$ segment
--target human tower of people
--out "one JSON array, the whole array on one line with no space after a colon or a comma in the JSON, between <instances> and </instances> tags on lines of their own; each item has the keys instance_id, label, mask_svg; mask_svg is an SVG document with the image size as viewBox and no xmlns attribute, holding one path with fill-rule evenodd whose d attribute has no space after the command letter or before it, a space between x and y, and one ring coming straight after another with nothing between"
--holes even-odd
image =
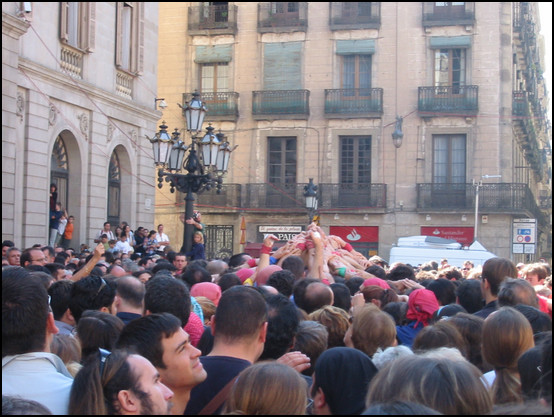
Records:
<instances>
[{"instance_id":1,"label":"human tower of people","mask_svg":"<svg viewBox=\"0 0 554 417\"><path fill-rule=\"evenodd\" d=\"M20 251L10 242L3 242L2 299L2 414L285 414L552 414L552 268L546 263L515 264L507 258L491 258L481 266L466 262L462 268L450 267L446 258L415 266L401 263L389 265L379 256L367 258L338 236L328 235L315 223L275 251L276 236L266 235L258 259L240 252L227 259L191 259L192 253L173 252L168 239L160 238L167 250L145 250L137 255L110 251L100 236L92 252L70 253L64 248L37 245ZM146 239L141 230L132 234Z\"/></svg>"}]
</instances>

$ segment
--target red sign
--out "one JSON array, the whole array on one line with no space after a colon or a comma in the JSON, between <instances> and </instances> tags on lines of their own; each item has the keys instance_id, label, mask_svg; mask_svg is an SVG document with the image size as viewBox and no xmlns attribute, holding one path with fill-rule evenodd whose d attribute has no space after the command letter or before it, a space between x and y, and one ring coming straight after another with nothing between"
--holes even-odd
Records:
<instances>
[{"instance_id":1,"label":"red sign","mask_svg":"<svg viewBox=\"0 0 554 417\"><path fill-rule=\"evenodd\" d=\"M341 238L345 241L349 243L366 242L379 242L379 226L330 226L330 230L329 234L337 236Z\"/></svg>"},{"instance_id":2,"label":"red sign","mask_svg":"<svg viewBox=\"0 0 554 417\"><path fill-rule=\"evenodd\" d=\"M426 236L432 236L439 237L456 241L464 246L468 246L473 243L474 231L474 227L421 227L421 235Z\"/></svg>"}]
</instances>

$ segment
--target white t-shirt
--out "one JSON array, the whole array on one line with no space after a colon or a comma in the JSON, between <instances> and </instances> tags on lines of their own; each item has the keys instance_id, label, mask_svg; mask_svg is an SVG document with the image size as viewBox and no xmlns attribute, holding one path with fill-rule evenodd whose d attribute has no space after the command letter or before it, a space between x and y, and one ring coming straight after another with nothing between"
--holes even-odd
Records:
<instances>
[{"instance_id":1,"label":"white t-shirt","mask_svg":"<svg viewBox=\"0 0 554 417\"><path fill-rule=\"evenodd\" d=\"M165 242L165 241L169 242L169 240L168 236L164 233L162 232L160 236L160 233L156 233L155 238L158 242ZM166 246L167 245L162 245L157 249L159 251L163 251Z\"/></svg>"},{"instance_id":2,"label":"white t-shirt","mask_svg":"<svg viewBox=\"0 0 554 417\"><path fill-rule=\"evenodd\" d=\"M63 235L64 232L68 221L67 218L63 217L60 220L58 229L58 233L61 235Z\"/></svg>"},{"instance_id":3,"label":"white t-shirt","mask_svg":"<svg viewBox=\"0 0 554 417\"><path fill-rule=\"evenodd\" d=\"M133 247L131 246L127 240L123 241L119 240L120 241L117 241L114 247L114 250L125 254L134 251Z\"/></svg>"}]
</instances>

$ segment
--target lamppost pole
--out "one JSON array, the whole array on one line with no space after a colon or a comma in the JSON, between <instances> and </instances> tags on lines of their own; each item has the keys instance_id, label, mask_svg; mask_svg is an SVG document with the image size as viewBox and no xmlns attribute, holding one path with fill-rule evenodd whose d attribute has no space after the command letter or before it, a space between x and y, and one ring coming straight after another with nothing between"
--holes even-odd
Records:
<instances>
[{"instance_id":1,"label":"lamppost pole","mask_svg":"<svg viewBox=\"0 0 554 417\"><path fill-rule=\"evenodd\" d=\"M152 139L147 136L153 147L155 164L159 167L158 172L158 187L162 188L164 181L170 183L170 192L177 190L185 194L185 211L183 243L181 251L191 252L193 241L194 226L186 222L193 217L195 194L210 190L215 187L219 194L221 190L223 177L227 170L231 152L238 146L231 148L225 137L221 132L217 135L213 133L214 128L210 125L207 129L207 133L201 139L196 135L201 131L205 114L207 110L199 98L199 94L195 91L191 101L186 103L186 107L181 106L186 122L186 130L191 133L191 145L185 145L180 139L180 134L177 127L171 137L167 132L167 127L163 121L159 131ZM181 173L183 169L187 171L186 175ZM188 156L184 157L188 150Z\"/></svg>"},{"instance_id":2,"label":"lamppost pole","mask_svg":"<svg viewBox=\"0 0 554 417\"><path fill-rule=\"evenodd\" d=\"M473 178L473 185L475 188L475 214L474 233L474 237L473 242L477 242L478 232L478 219L479 197L479 190L483 183L482 179L495 178L501 178L501 175L482 175L481 180L477 181Z\"/></svg>"}]
</instances>

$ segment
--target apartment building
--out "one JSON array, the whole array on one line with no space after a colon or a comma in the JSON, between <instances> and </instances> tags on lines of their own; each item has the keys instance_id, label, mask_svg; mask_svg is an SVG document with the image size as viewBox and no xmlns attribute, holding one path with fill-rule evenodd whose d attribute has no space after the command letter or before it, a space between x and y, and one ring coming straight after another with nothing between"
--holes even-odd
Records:
<instances>
[{"instance_id":1,"label":"apartment building","mask_svg":"<svg viewBox=\"0 0 554 417\"><path fill-rule=\"evenodd\" d=\"M48 242L50 184L57 184L58 199L69 214L75 217L75 228L71 246L77 249L81 243L91 244L106 220L115 225L124 220L133 225L153 226L154 216L155 183L152 152L144 136L156 129L160 113L155 110L158 19L158 3L132 2L2 2L2 238L12 240L20 249Z\"/></svg>"}]
</instances>

